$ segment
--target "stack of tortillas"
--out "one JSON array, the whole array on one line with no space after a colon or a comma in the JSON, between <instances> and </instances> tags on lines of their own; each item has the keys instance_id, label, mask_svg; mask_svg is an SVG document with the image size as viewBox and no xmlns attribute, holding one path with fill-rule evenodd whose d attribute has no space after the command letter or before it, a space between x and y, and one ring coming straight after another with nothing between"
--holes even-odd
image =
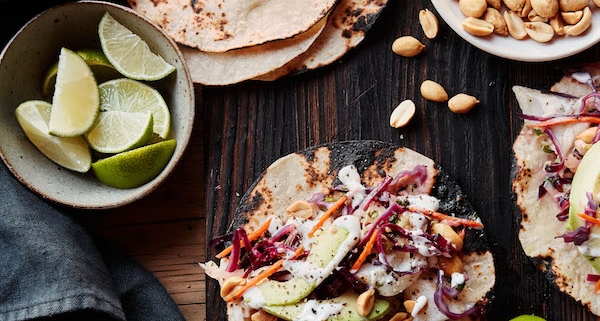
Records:
<instances>
[{"instance_id":1,"label":"stack of tortillas","mask_svg":"<svg viewBox=\"0 0 600 321\"><path fill-rule=\"evenodd\" d=\"M370 27L386 4L388 0L160 0L127 0L130 6L163 28L180 46L189 68L194 82L206 85L228 85L251 79L273 80L288 74L320 67L335 61L361 42Z\"/></svg>"}]
</instances>

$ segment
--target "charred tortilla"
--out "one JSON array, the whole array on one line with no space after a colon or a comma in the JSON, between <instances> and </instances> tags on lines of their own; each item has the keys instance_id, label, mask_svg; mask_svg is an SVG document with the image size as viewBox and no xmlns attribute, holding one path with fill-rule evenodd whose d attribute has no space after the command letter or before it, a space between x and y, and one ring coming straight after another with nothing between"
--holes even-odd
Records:
<instances>
[{"instance_id":1,"label":"charred tortilla","mask_svg":"<svg viewBox=\"0 0 600 321\"><path fill-rule=\"evenodd\" d=\"M578 117L579 113L589 114L582 104L584 97L593 91L591 84L598 84L599 69L595 66L587 66L575 73L566 75L547 92L518 86L512 87L523 114L527 116L525 123L513 145L515 163L512 188L515 195L521 227L519 238L525 254L529 256L559 289L589 308L592 313L600 316L600 295L594 292L595 282L588 281L588 275L597 275L598 273L578 249L579 245L585 246L587 239L573 239L575 229L571 228L569 210L572 205L568 202L573 180L573 173L577 172L577 156L580 160L583 155L576 156L581 133L587 130L595 130L591 123L576 121L541 127L545 122ZM562 167L558 150L562 156Z\"/></svg>"},{"instance_id":2,"label":"charred tortilla","mask_svg":"<svg viewBox=\"0 0 600 321\"><path fill-rule=\"evenodd\" d=\"M207 52L221 52L258 45L277 40L287 39L303 33L319 22L333 9L338 0L183 0L127 0L130 6L153 21L161 27L178 43Z\"/></svg>"},{"instance_id":3,"label":"charred tortilla","mask_svg":"<svg viewBox=\"0 0 600 321\"><path fill-rule=\"evenodd\" d=\"M325 191L333 198L338 198L342 194L349 195L356 187L344 178L349 168L355 172L361 185L373 187L384 186L376 200L382 204L385 193L407 197L403 205L389 204L389 208L400 207L421 206L419 202L433 199L440 203L436 210L447 215L442 221L432 218L427 219L418 212L406 212L410 219L426 222L422 228L428 229L433 222L452 224L452 219L479 223L476 212L454 180L430 159L409 149L378 141L350 141L331 143L313 147L281 158L268 167L241 200L229 231L234 232L241 227L246 231L257 231L269 220L288 220L286 212L290 205L299 200L308 200ZM495 282L495 270L492 256L482 229L462 227L464 234L462 249L459 256L467 275L462 292L455 299L444 299L447 304L446 312L462 313L467 310L478 311L489 301ZM398 279L374 285L378 292L392 303L389 312L382 317L387 320L404 309L400 303L406 300L427 300L427 304L414 316L414 320L448 320L448 316L440 310L434 297L439 285L438 270L427 265L414 272L397 274L409 282L399 291L385 287L394 286ZM228 304L229 320L239 320L244 311L235 301ZM208 275L223 282L227 274L212 264L212 268L205 266ZM367 265L376 270L376 265L366 264L353 273L363 281L362 269ZM360 214L358 209L346 216L362 216L361 220L366 220L366 211ZM400 178L389 185L380 185L392 177ZM331 224L344 219L344 214L338 213ZM377 255L371 254L365 262L377 261ZM350 203L357 199L352 196L345 205L355 207ZM372 207L368 207L370 213L376 214ZM442 259L438 257L436 264L442 264ZM370 219L382 218L381 214ZM400 216L392 216L396 219L403 220ZM317 287L313 294L318 292L321 287ZM377 223L367 223L377 227ZM383 255L396 255L392 252ZM330 282L328 277L323 284Z\"/></svg>"}]
</instances>

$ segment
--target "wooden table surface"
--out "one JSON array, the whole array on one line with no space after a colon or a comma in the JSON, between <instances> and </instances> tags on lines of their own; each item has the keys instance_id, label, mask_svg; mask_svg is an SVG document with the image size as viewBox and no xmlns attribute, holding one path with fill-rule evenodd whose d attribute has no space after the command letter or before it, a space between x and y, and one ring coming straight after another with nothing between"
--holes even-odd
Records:
<instances>
[{"instance_id":1,"label":"wooden table surface","mask_svg":"<svg viewBox=\"0 0 600 321\"><path fill-rule=\"evenodd\" d=\"M208 240L225 232L241 196L266 167L281 156L318 143L356 139L377 139L408 147L432 158L455 177L481 216L495 256L497 279L494 298L488 312L488 320L507 320L519 314L535 314L551 320L597 320L594 316L574 300L555 289L524 255L517 237L518 225L511 196L511 145L523 122L515 117L518 108L510 87L517 84L542 89L547 88L562 76L560 68L599 57L600 47L596 46L572 58L548 63L521 63L494 57L463 41L441 20L441 32L435 40L426 39L418 23L418 11L427 8L436 13L429 0L397 1L392 0L360 46L332 65L315 71L269 83L251 81L227 87L196 87L197 94L195 128L185 156L171 177L154 193L133 204L117 209L86 213L88 225L93 232L102 234L136 258L158 277L180 307L187 320L222 320L223 304L214 282L208 282L198 264L216 253L206 245ZM427 78L442 84L451 95L462 92L477 96L482 103L466 115L455 115L444 104L425 101L419 94L419 84ZM391 43L401 35L413 35L428 46L425 53L413 58L404 58L391 53ZM416 117L403 129L390 128L388 121L391 111L404 99L412 99L417 105ZM19 15L4 13L4 35L11 35L46 4L37 6L23 8Z\"/></svg>"}]
</instances>

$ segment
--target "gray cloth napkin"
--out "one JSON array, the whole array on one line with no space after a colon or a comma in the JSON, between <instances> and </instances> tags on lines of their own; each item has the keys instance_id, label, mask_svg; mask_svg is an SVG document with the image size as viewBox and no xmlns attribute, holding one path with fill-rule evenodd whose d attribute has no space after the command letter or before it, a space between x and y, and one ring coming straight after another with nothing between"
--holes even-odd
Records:
<instances>
[{"instance_id":1,"label":"gray cloth napkin","mask_svg":"<svg viewBox=\"0 0 600 321\"><path fill-rule=\"evenodd\" d=\"M106 242L93 238L80 223L73 219L78 214L74 210L62 208L44 201L21 184L2 163L0 167L0 321L27 320L37 319L46 320L185 320L178 308L157 279L137 262Z\"/></svg>"}]
</instances>

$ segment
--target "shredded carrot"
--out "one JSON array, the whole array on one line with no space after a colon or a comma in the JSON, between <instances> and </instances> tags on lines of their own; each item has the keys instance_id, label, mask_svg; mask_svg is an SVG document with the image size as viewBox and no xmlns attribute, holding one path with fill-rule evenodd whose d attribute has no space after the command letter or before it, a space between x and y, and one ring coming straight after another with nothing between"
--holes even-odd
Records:
<instances>
[{"instance_id":1,"label":"shredded carrot","mask_svg":"<svg viewBox=\"0 0 600 321\"><path fill-rule=\"evenodd\" d=\"M556 125L563 124L578 122L584 122L600 124L600 117L590 116L581 116L577 117L561 117L553 118L548 120L537 122L528 123L528 126L538 128L544 128Z\"/></svg>"},{"instance_id":2,"label":"shredded carrot","mask_svg":"<svg viewBox=\"0 0 600 321\"><path fill-rule=\"evenodd\" d=\"M425 209L418 208L413 206L409 206L408 209L413 212L417 212L434 218L443 221L447 224L451 226L464 226L476 228L483 228L483 223L476 221L467 219L455 217L441 213Z\"/></svg>"},{"instance_id":3,"label":"shredded carrot","mask_svg":"<svg viewBox=\"0 0 600 321\"><path fill-rule=\"evenodd\" d=\"M312 237L314 234L325 222L333 213L343 205L348 198L347 196L343 196L335 202L319 219L314 227L309 231L308 236L308 237Z\"/></svg>"},{"instance_id":4,"label":"shredded carrot","mask_svg":"<svg viewBox=\"0 0 600 321\"><path fill-rule=\"evenodd\" d=\"M458 233L459 237L464 240L465 235L466 233L465 234L465 229L463 228L464 229L460 229L460 231Z\"/></svg>"},{"instance_id":5,"label":"shredded carrot","mask_svg":"<svg viewBox=\"0 0 600 321\"><path fill-rule=\"evenodd\" d=\"M256 285L261 281L272 275L278 271L283 265L284 259L280 259L280 260L262 272L257 276L253 278L249 281L243 286L237 290L225 297L226 302L231 302L242 297L242 296L247 290ZM301 245L295 252L294 259L300 255L304 252L304 249Z\"/></svg>"},{"instance_id":6,"label":"shredded carrot","mask_svg":"<svg viewBox=\"0 0 600 321\"><path fill-rule=\"evenodd\" d=\"M358 258L353 265L351 269L351 271L357 271L364 262L369 254L370 254L375 242L378 234L376 229L371 235L363 250Z\"/></svg>"},{"instance_id":7,"label":"shredded carrot","mask_svg":"<svg viewBox=\"0 0 600 321\"><path fill-rule=\"evenodd\" d=\"M261 236L268 230L271 220L271 218L268 218L267 220L260 228L248 235L248 240L253 241L257 239ZM223 251L216 255L216 258L222 258L230 254L233 248L232 244L230 246L223 250ZM243 242L244 241L240 240L240 246L243 246Z\"/></svg>"},{"instance_id":8,"label":"shredded carrot","mask_svg":"<svg viewBox=\"0 0 600 321\"><path fill-rule=\"evenodd\" d=\"M600 290L600 280L598 281L597 282L594 289L594 293L598 293Z\"/></svg>"},{"instance_id":9,"label":"shredded carrot","mask_svg":"<svg viewBox=\"0 0 600 321\"><path fill-rule=\"evenodd\" d=\"M600 219L596 218L593 217L583 213L579 213L581 214L577 214L580 218L584 219L584 220L597 225L600 225Z\"/></svg>"}]
</instances>

